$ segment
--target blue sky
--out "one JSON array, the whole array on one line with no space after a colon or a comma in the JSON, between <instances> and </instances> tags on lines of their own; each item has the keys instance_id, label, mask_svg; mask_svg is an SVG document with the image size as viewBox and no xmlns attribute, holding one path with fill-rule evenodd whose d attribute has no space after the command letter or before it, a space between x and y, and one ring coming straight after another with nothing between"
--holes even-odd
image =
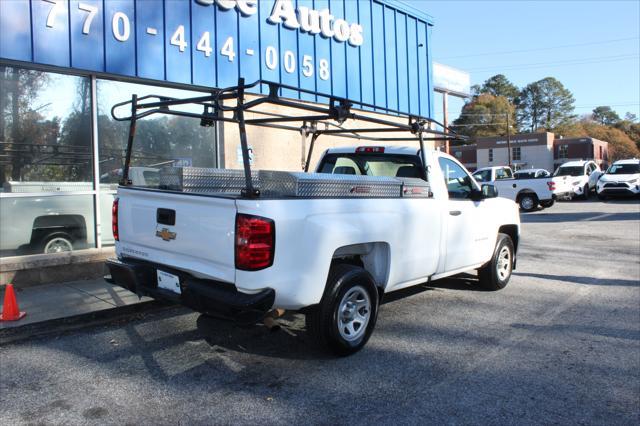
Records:
<instances>
[{"instance_id":1,"label":"blue sky","mask_svg":"<svg viewBox=\"0 0 640 426\"><path fill-rule=\"evenodd\" d=\"M522 87L531 82L550 76L557 78L575 95L576 114L587 114L597 105L610 105L622 116L627 110L640 116L640 68L639 64L640 44L640 1L462 1L405 0L409 4L431 15L435 22L431 47L435 61L468 71L471 75L472 84L479 83L498 73L503 73L517 86ZM456 119L463 102L450 100L449 112L451 120ZM441 97L436 97L436 119L442 119Z\"/></svg>"}]
</instances>

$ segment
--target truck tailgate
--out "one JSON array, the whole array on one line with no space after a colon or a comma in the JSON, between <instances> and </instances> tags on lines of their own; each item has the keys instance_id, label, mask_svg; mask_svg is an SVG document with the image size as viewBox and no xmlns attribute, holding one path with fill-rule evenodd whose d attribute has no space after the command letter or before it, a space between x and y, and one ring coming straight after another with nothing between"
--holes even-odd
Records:
<instances>
[{"instance_id":1,"label":"truck tailgate","mask_svg":"<svg viewBox=\"0 0 640 426\"><path fill-rule=\"evenodd\" d=\"M171 192L119 188L118 193L118 218L119 242L115 243L118 256L131 257L165 265L188 272L199 278L213 279L233 283L235 279L235 268L234 247L236 204L234 199L228 198L170 193Z\"/></svg>"}]
</instances>

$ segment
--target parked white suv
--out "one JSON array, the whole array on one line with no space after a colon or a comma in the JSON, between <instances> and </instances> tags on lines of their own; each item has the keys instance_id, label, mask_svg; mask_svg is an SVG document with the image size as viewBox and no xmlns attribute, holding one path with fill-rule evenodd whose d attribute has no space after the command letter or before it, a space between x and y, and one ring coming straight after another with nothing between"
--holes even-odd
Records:
<instances>
[{"instance_id":1,"label":"parked white suv","mask_svg":"<svg viewBox=\"0 0 640 426\"><path fill-rule=\"evenodd\" d=\"M620 160L611 165L607 171L601 176L597 183L597 194L599 199L605 199L610 196L622 195L631 196L636 196L640 195L640 159L628 159L626 160Z\"/></svg>"},{"instance_id":2,"label":"parked white suv","mask_svg":"<svg viewBox=\"0 0 640 426\"><path fill-rule=\"evenodd\" d=\"M588 199L590 192L596 190L596 184L602 172L597 164L591 160L580 160L567 162L558 167L553 176L554 189L553 192L557 199L572 199L578 197Z\"/></svg>"}]
</instances>

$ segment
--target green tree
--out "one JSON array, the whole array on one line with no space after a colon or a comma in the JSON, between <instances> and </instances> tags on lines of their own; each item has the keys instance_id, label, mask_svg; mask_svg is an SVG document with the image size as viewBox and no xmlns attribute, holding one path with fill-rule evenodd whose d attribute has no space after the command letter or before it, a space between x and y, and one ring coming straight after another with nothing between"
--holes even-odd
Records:
<instances>
[{"instance_id":1,"label":"green tree","mask_svg":"<svg viewBox=\"0 0 640 426\"><path fill-rule=\"evenodd\" d=\"M473 138L486 136L503 135L507 135L507 117L509 117L510 124L514 123L515 115L515 109L508 99L502 96L496 96L489 94L480 94L469 102L463 106L461 114L459 118L455 120L452 127L459 133L469 136Z\"/></svg>"},{"instance_id":2,"label":"green tree","mask_svg":"<svg viewBox=\"0 0 640 426\"><path fill-rule=\"evenodd\" d=\"M620 121L620 117L611 107L607 106L597 106L592 112L592 120L600 124L605 125L613 125Z\"/></svg>"},{"instance_id":3,"label":"green tree","mask_svg":"<svg viewBox=\"0 0 640 426\"><path fill-rule=\"evenodd\" d=\"M512 104L516 104L519 96L519 88L509 81L507 77L502 74L498 74L487 79L481 86L475 85L472 88L474 95L487 94L495 96L501 96L507 98Z\"/></svg>"},{"instance_id":4,"label":"green tree","mask_svg":"<svg viewBox=\"0 0 640 426\"><path fill-rule=\"evenodd\" d=\"M636 145L639 151L640 149L640 123L637 122L637 116L629 112L625 114L625 118L615 123L614 127L624 132Z\"/></svg>"},{"instance_id":5,"label":"green tree","mask_svg":"<svg viewBox=\"0 0 640 426\"><path fill-rule=\"evenodd\" d=\"M524 127L528 128L533 132L540 130L554 131L554 129L575 119L573 114L574 106L574 98L571 92L563 86L561 82L551 76L529 84L520 93L518 105L518 122Z\"/></svg>"}]
</instances>

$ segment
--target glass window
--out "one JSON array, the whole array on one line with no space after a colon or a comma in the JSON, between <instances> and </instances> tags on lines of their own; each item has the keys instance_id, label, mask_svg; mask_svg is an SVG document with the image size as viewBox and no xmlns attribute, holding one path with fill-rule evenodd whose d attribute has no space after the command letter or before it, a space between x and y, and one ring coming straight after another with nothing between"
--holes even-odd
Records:
<instances>
[{"instance_id":1,"label":"glass window","mask_svg":"<svg viewBox=\"0 0 640 426\"><path fill-rule=\"evenodd\" d=\"M215 127L201 127L199 119L160 114L155 114L138 120L133 147L130 175L134 185L155 187L159 182L159 169L163 167L177 166L216 167ZM129 125L128 121L123 122L115 121L111 116L111 109L114 104L130 100L134 93L140 97L152 94L169 97L181 98L201 96L201 92L196 92L105 80L97 80L98 130L100 161L100 181L104 184L101 189L109 188L114 189L120 178L124 161ZM202 107L188 105L174 108L184 111L202 113ZM123 116L130 113L126 106L116 112Z\"/></svg>"},{"instance_id":2,"label":"glass window","mask_svg":"<svg viewBox=\"0 0 640 426\"><path fill-rule=\"evenodd\" d=\"M476 181L481 182L490 182L491 180L491 174L492 170L491 169L488 169L484 170L476 171L473 175Z\"/></svg>"},{"instance_id":3,"label":"glass window","mask_svg":"<svg viewBox=\"0 0 640 426\"><path fill-rule=\"evenodd\" d=\"M424 178L417 156L386 154L381 155L369 154L328 154L323 159L319 169L321 173L346 174L366 175L375 176Z\"/></svg>"},{"instance_id":4,"label":"glass window","mask_svg":"<svg viewBox=\"0 0 640 426\"><path fill-rule=\"evenodd\" d=\"M439 163L444 176L445 183L447 187L450 199L467 199L472 191L473 187L472 179L464 169L456 163L447 158L439 157Z\"/></svg>"},{"instance_id":5,"label":"glass window","mask_svg":"<svg viewBox=\"0 0 640 426\"><path fill-rule=\"evenodd\" d=\"M512 150L512 160L516 161L520 161L521 159L521 147L513 147Z\"/></svg>"},{"instance_id":6,"label":"glass window","mask_svg":"<svg viewBox=\"0 0 640 426\"><path fill-rule=\"evenodd\" d=\"M9 256L33 254L52 253L90 248L95 247L95 231L93 195L36 195L25 197L9 197L3 196L0 200L0 256ZM103 219L110 223L110 215Z\"/></svg>"},{"instance_id":7,"label":"glass window","mask_svg":"<svg viewBox=\"0 0 640 426\"><path fill-rule=\"evenodd\" d=\"M568 145L564 144L566 145L560 145L558 148L558 158L560 159L564 159L568 158Z\"/></svg>"},{"instance_id":8,"label":"glass window","mask_svg":"<svg viewBox=\"0 0 640 426\"><path fill-rule=\"evenodd\" d=\"M6 66L0 66L0 176L3 192L57 192L93 189L90 79L86 78Z\"/></svg>"},{"instance_id":9,"label":"glass window","mask_svg":"<svg viewBox=\"0 0 640 426\"><path fill-rule=\"evenodd\" d=\"M497 168L496 171L496 180L505 179L511 179L512 177L512 173L510 169L504 168Z\"/></svg>"}]
</instances>

